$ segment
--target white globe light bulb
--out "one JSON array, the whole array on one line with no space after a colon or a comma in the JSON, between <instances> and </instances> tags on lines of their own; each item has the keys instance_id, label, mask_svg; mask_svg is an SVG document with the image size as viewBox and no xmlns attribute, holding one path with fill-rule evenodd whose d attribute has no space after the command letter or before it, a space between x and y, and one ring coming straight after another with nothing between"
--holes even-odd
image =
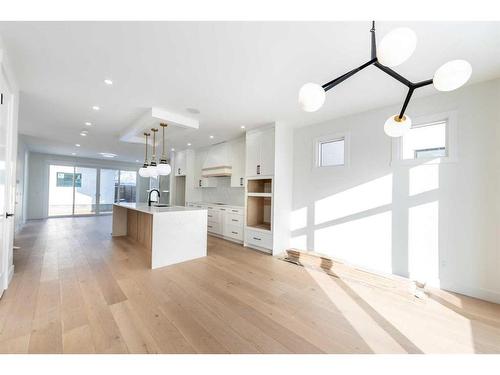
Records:
<instances>
[{"instance_id":1,"label":"white globe light bulb","mask_svg":"<svg viewBox=\"0 0 500 375\"><path fill-rule=\"evenodd\" d=\"M442 65L435 73L433 79L433 84L436 89L440 91L451 91L456 89L460 87L466 83L469 79L471 75L472 71L471 64L464 60L452 60Z\"/></svg>"},{"instance_id":2,"label":"white globe light bulb","mask_svg":"<svg viewBox=\"0 0 500 375\"><path fill-rule=\"evenodd\" d=\"M405 115L401 120L398 115L393 115L385 122L384 127L384 132L390 137L400 137L404 135L411 127L411 118Z\"/></svg>"},{"instance_id":3,"label":"white globe light bulb","mask_svg":"<svg viewBox=\"0 0 500 375\"><path fill-rule=\"evenodd\" d=\"M147 171L148 169L149 177L156 178L159 176L157 166L148 166Z\"/></svg>"},{"instance_id":4,"label":"white globe light bulb","mask_svg":"<svg viewBox=\"0 0 500 375\"><path fill-rule=\"evenodd\" d=\"M171 166L168 164L160 163L157 167L157 168L159 175L164 176L166 176L170 174L171 172Z\"/></svg>"},{"instance_id":5,"label":"white globe light bulb","mask_svg":"<svg viewBox=\"0 0 500 375\"><path fill-rule=\"evenodd\" d=\"M377 60L383 65L389 67L394 67L401 64L411 56L416 48L417 41L417 37L414 31L405 27L401 27L393 30L386 34L377 48Z\"/></svg>"},{"instance_id":6,"label":"white globe light bulb","mask_svg":"<svg viewBox=\"0 0 500 375\"><path fill-rule=\"evenodd\" d=\"M307 83L302 86L300 90L298 99L299 103L304 111L309 112L314 112L321 108L325 101L326 97L325 91L321 85L314 83Z\"/></svg>"},{"instance_id":7,"label":"white globe light bulb","mask_svg":"<svg viewBox=\"0 0 500 375\"><path fill-rule=\"evenodd\" d=\"M147 168L143 167L142 166L139 170L139 174L140 176L145 178L149 177L149 173Z\"/></svg>"}]
</instances>

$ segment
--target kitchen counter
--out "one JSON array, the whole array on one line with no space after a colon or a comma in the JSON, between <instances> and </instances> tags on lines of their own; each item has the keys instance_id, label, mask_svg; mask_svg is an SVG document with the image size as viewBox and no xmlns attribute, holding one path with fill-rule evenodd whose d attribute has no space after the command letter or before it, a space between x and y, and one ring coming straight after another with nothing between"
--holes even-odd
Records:
<instances>
[{"instance_id":1,"label":"kitchen counter","mask_svg":"<svg viewBox=\"0 0 500 375\"><path fill-rule=\"evenodd\" d=\"M150 214L159 214L169 212L175 212L194 211L203 210L203 208L189 207L180 206L158 207L153 205L149 206L145 203L116 203L113 205L123 207L134 210L139 211Z\"/></svg>"},{"instance_id":2,"label":"kitchen counter","mask_svg":"<svg viewBox=\"0 0 500 375\"><path fill-rule=\"evenodd\" d=\"M207 252L207 209L177 206L163 207L149 206L144 203L114 203L113 208L112 236L126 236L137 244L139 249L145 252L150 262L150 267L153 269L206 256Z\"/></svg>"}]
</instances>

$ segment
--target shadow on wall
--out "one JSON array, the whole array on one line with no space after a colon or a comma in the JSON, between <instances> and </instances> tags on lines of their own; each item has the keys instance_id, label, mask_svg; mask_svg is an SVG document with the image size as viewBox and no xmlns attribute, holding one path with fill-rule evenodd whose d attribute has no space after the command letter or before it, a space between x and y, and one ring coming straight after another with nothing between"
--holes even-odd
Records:
<instances>
[{"instance_id":1,"label":"shadow on wall","mask_svg":"<svg viewBox=\"0 0 500 375\"><path fill-rule=\"evenodd\" d=\"M392 273L407 277L439 287L439 176L440 164L422 163L409 168L395 168L394 173L389 173L328 196L320 198L306 206L293 211L291 223L292 238L291 245L295 248L313 250L330 256L377 272ZM393 188L397 183L398 189Z\"/></svg>"}]
</instances>

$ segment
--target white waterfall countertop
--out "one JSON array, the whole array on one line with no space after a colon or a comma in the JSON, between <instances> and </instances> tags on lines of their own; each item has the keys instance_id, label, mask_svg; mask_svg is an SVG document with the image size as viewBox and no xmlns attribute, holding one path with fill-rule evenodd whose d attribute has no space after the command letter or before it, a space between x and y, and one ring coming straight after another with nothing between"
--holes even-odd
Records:
<instances>
[{"instance_id":1,"label":"white waterfall countertop","mask_svg":"<svg viewBox=\"0 0 500 375\"><path fill-rule=\"evenodd\" d=\"M146 203L114 203L113 208L112 236L127 236L136 242L146 253L150 259L150 267L154 269L206 256L207 252L207 209L190 207L177 206L159 207L154 205L150 206Z\"/></svg>"},{"instance_id":2,"label":"white waterfall countertop","mask_svg":"<svg viewBox=\"0 0 500 375\"><path fill-rule=\"evenodd\" d=\"M123 202L121 203L114 203L115 206L123 207L125 208L134 210L150 214L157 214L177 212L194 211L206 210L205 208L187 207L181 206L177 206L159 207L154 205L154 203L150 206L146 203L127 203Z\"/></svg>"}]
</instances>

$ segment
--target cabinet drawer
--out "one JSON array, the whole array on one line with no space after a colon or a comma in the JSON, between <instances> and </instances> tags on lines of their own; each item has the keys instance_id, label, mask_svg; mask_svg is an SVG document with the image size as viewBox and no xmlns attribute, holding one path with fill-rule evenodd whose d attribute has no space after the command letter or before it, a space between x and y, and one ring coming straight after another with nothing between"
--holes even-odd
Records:
<instances>
[{"instance_id":1,"label":"cabinet drawer","mask_svg":"<svg viewBox=\"0 0 500 375\"><path fill-rule=\"evenodd\" d=\"M244 215L244 209L242 208L227 208L227 212L231 214Z\"/></svg>"},{"instance_id":2,"label":"cabinet drawer","mask_svg":"<svg viewBox=\"0 0 500 375\"><path fill-rule=\"evenodd\" d=\"M221 212L215 210L211 210L209 209L207 213L208 218L208 222L209 221L220 223L221 221Z\"/></svg>"},{"instance_id":3,"label":"cabinet drawer","mask_svg":"<svg viewBox=\"0 0 500 375\"><path fill-rule=\"evenodd\" d=\"M243 227L244 221L244 216L242 215L230 213L228 213L227 212L225 221L226 225L231 225L241 227Z\"/></svg>"},{"instance_id":4,"label":"cabinet drawer","mask_svg":"<svg viewBox=\"0 0 500 375\"><path fill-rule=\"evenodd\" d=\"M243 241L243 227L232 225L225 225L223 235L237 240Z\"/></svg>"},{"instance_id":5,"label":"cabinet drawer","mask_svg":"<svg viewBox=\"0 0 500 375\"><path fill-rule=\"evenodd\" d=\"M217 234L222 235L222 227L220 223L208 221L207 227L207 231L212 233L216 233Z\"/></svg>"},{"instance_id":6,"label":"cabinet drawer","mask_svg":"<svg viewBox=\"0 0 500 375\"><path fill-rule=\"evenodd\" d=\"M265 233L260 231L256 231L248 228L246 228L245 233L245 240L246 244L250 246L254 245L271 250L273 245L273 238L271 233Z\"/></svg>"}]
</instances>

